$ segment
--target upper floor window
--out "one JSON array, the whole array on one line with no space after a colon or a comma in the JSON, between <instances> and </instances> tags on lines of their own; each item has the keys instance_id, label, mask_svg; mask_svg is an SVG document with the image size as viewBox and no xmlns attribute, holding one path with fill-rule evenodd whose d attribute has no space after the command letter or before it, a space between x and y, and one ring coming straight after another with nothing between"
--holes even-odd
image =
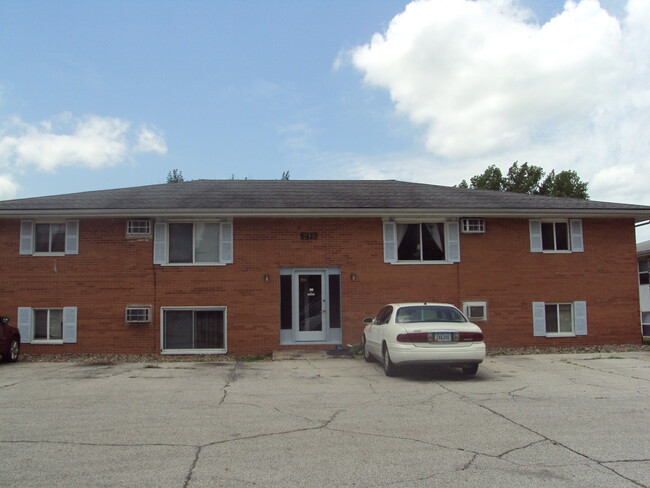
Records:
<instances>
[{"instance_id":1,"label":"upper floor window","mask_svg":"<svg viewBox=\"0 0 650 488\"><path fill-rule=\"evenodd\" d=\"M639 280L639 285L646 285L650 284L650 276L648 263L648 259L638 260Z\"/></svg>"},{"instance_id":2,"label":"upper floor window","mask_svg":"<svg viewBox=\"0 0 650 488\"><path fill-rule=\"evenodd\" d=\"M455 262L460 261L459 228L459 222L409 222L405 223L397 222L384 222L384 261L392 263L410 263Z\"/></svg>"},{"instance_id":3,"label":"upper floor window","mask_svg":"<svg viewBox=\"0 0 650 488\"><path fill-rule=\"evenodd\" d=\"M582 222L580 219L564 220L543 220L531 219L529 223L531 252L559 253L564 252L584 252L582 229Z\"/></svg>"},{"instance_id":4,"label":"upper floor window","mask_svg":"<svg viewBox=\"0 0 650 488\"><path fill-rule=\"evenodd\" d=\"M79 224L79 220L73 220L54 222L36 222L29 220L21 221L20 232L20 254L27 255L48 255L78 254Z\"/></svg>"},{"instance_id":5,"label":"upper floor window","mask_svg":"<svg viewBox=\"0 0 650 488\"><path fill-rule=\"evenodd\" d=\"M232 222L172 222L168 223L160 222L155 224L154 253L154 264L202 265L208 265L232 263Z\"/></svg>"}]
</instances>

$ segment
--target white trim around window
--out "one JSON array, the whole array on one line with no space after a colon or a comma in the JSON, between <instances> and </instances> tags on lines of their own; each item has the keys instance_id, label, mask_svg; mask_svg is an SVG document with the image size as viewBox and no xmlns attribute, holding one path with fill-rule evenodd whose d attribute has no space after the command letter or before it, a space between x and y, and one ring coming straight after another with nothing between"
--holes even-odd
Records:
<instances>
[{"instance_id":1,"label":"white trim around window","mask_svg":"<svg viewBox=\"0 0 650 488\"><path fill-rule=\"evenodd\" d=\"M21 336L21 343L44 344L56 345L60 344L77 342L77 307L18 307L18 326Z\"/></svg>"},{"instance_id":2,"label":"white trim around window","mask_svg":"<svg viewBox=\"0 0 650 488\"><path fill-rule=\"evenodd\" d=\"M209 306L207 307L160 307L160 340L161 354L227 354L227 306Z\"/></svg>"},{"instance_id":3,"label":"white trim around window","mask_svg":"<svg viewBox=\"0 0 650 488\"><path fill-rule=\"evenodd\" d=\"M403 264L407 265L420 264L449 264L460 262L460 226L458 221L424 220L395 221L384 219L383 227L384 262L392 264Z\"/></svg>"},{"instance_id":4,"label":"white trim around window","mask_svg":"<svg viewBox=\"0 0 650 488\"><path fill-rule=\"evenodd\" d=\"M20 224L19 254L23 255L46 256L53 256L74 255L79 253L79 220L51 220L45 221L23 220Z\"/></svg>"},{"instance_id":5,"label":"white trim around window","mask_svg":"<svg viewBox=\"0 0 650 488\"><path fill-rule=\"evenodd\" d=\"M585 301L577 301L573 302L532 302L533 316L533 335L539 337L571 337L583 335L587 335L587 305Z\"/></svg>"},{"instance_id":6,"label":"white trim around window","mask_svg":"<svg viewBox=\"0 0 650 488\"><path fill-rule=\"evenodd\" d=\"M154 224L153 257L154 263L166 266L219 266L233 263L233 223L229 221L212 220L208 221L198 220L188 221L159 221Z\"/></svg>"},{"instance_id":7,"label":"white trim around window","mask_svg":"<svg viewBox=\"0 0 650 488\"><path fill-rule=\"evenodd\" d=\"M546 253L567 253L584 252L583 232L581 219L551 219L553 220L529 219L529 225L530 247L531 252Z\"/></svg>"}]
</instances>

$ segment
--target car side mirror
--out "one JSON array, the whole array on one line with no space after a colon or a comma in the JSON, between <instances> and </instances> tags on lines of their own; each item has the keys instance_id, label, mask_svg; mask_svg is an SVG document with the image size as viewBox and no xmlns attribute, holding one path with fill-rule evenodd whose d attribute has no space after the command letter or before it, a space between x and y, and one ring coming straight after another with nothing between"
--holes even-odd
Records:
<instances>
[{"instance_id":1,"label":"car side mirror","mask_svg":"<svg viewBox=\"0 0 650 488\"><path fill-rule=\"evenodd\" d=\"M371 324L373 322L373 318L371 317L366 317L368 318L364 318L363 322L366 324Z\"/></svg>"}]
</instances>

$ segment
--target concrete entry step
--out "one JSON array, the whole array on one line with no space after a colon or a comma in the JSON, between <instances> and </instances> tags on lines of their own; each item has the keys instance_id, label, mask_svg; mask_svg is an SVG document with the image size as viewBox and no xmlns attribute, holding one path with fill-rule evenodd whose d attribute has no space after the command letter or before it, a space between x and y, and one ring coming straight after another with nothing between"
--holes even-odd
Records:
<instances>
[{"instance_id":1,"label":"concrete entry step","mask_svg":"<svg viewBox=\"0 0 650 488\"><path fill-rule=\"evenodd\" d=\"M348 357L349 358L353 357L349 351L345 350L278 350L273 351L272 358L274 360L312 359L327 359Z\"/></svg>"}]
</instances>

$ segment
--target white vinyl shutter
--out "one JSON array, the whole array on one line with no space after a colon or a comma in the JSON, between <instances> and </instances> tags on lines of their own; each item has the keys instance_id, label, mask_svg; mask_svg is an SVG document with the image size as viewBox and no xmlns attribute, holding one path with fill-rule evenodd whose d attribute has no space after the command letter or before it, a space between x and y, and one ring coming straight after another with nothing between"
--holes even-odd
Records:
<instances>
[{"instance_id":1,"label":"white vinyl shutter","mask_svg":"<svg viewBox=\"0 0 650 488\"><path fill-rule=\"evenodd\" d=\"M229 264L233 262L233 226L232 222L222 222L220 225L220 262Z\"/></svg>"},{"instance_id":2,"label":"white vinyl shutter","mask_svg":"<svg viewBox=\"0 0 650 488\"><path fill-rule=\"evenodd\" d=\"M63 307L63 343L77 343L77 307Z\"/></svg>"},{"instance_id":3,"label":"white vinyl shutter","mask_svg":"<svg viewBox=\"0 0 650 488\"><path fill-rule=\"evenodd\" d=\"M536 220L533 219L529 220L530 242L530 252L542 252L543 250L542 231L541 220Z\"/></svg>"},{"instance_id":4,"label":"white vinyl shutter","mask_svg":"<svg viewBox=\"0 0 650 488\"><path fill-rule=\"evenodd\" d=\"M21 343L31 343L31 329L32 309L29 307L18 307L18 315L17 313L18 320L17 325L20 333L21 339Z\"/></svg>"},{"instance_id":5,"label":"white vinyl shutter","mask_svg":"<svg viewBox=\"0 0 650 488\"><path fill-rule=\"evenodd\" d=\"M460 229L459 222L447 222L445 225L446 237L447 241L446 256L446 260L452 262L460 262Z\"/></svg>"},{"instance_id":6,"label":"white vinyl shutter","mask_svg":"<svg viewBox=\"0 0 650 488\"><path fill-rule=\"evenodd\" d=\"M575 301L574 304L574 317L575 335L587 335L587 306L585 301Z\"/></svg>"},{"instance_id":7,"label":"white vinyl shutter","mask_svg":"<svg viewBox=\"0 0 650 488\"><path fill-rule=\"evenodd\" d=\"M582 228L582 223L580 219L570 220L571 249L572 252L584 252L584 248Z\"/></svg>"},{"instance_id":8,"label":"white vinyl shutter","mask_svg":"<svg viewBox=\"0 0 650 488\"><path fill-rule=\"evenodd\" d=\"M166 264L167 261L166 256L167 225L167 224L163 222L157 222L154 227L153 258L153 264Z\"/></svg>"},{"instance_id":9,"label":"white vinyl shutter","mask_svg":"<svg viewBox=\"0 0 650 488\"><path fill-rule=\"evenodd\" d=\"M393 263L397 262L397 233L396 224L393 222L384 222L383 225L384 256L384 262L389 263Z\"/></svg>"},{"instance_id":10,"label":"white vinyl shutter","mask_svg":"<svg viewBox=\"0 0 650 488\"><path fill-rule=\"evenodd\" d=\"M532 302L533 314L533 330L534 336L546 336L545 309L545 302Z\"/></svg>"},{"instance_id":11,"label":"white vinyl shutter","mask_svg":"<svg viewBox=\"0 0 650 488\"><path fill-rule=\"evenodd\" d=\"M65 254L78 254L79 250L79 220L70 220L66 222L65 252Z\"/></svg>"},{"instance_id":12,"label":"white vinyl shutter","mask_svg":"<svg viewBox=\"0 0 650 488\"><path fill-rule=\"evenodd\" d=\"M33 227L34 223L30 220L22 220L20 227L20 244L19 253L22 255L31 255L33 252Z\"/></svg>"}]
</instances>

